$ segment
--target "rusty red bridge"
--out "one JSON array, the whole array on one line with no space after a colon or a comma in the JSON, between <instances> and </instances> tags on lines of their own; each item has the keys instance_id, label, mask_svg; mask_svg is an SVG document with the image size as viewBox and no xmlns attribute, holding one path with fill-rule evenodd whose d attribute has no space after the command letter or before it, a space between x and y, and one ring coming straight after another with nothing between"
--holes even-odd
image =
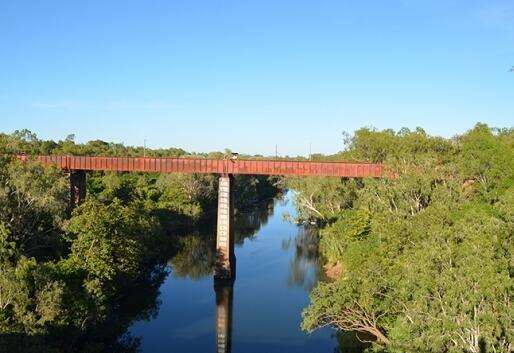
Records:
<instances>
[{"instance_id":1,"label":"rusty red bridge","mask_svg":"<svg viewBox=\"0 0 514 353\"><path fill-rule=\"evenodd\" d=\"M58 168L69 170L135 172L170 173L199 173L232 174L275 175L312 176L329 176L362 178L363 177L379 177L383 175L384 168L383 164L336 162L323 162L280 160L250 160L228 159L221 160L217 159L195 158L152 158L130 157L96 156L66 156L49 155L34 157L46 166L54 165ZM27 156L20 156L20 159L27 159Z\"/></svg>"},{"instance_id":2,"label":"rusty red bridge","mask_svg":"<svg viewBox=\"0 0 514 353\"><path fill-rule=\"evenodd\" d=\"M233 224L233 216L234 212L233 201L232 175L237 174L265 175L304 176L346 177L354 178L376 177L384 177L384 168L382 164L335 162L324 162L285 160L248 160L238 159L172 158L124 157L110 156L75 156L43 155L30 157L23 155L17 158L24 161L34 158L45 166L53 166L68 171L70 176L70 207L74 208L84 200L86 195L86 171L93 171L169 173L199 173L220 174L218 196L217 237L217 259L214 272L215 278L235 278L235 266Z\"/></svg>"}]
</instances>

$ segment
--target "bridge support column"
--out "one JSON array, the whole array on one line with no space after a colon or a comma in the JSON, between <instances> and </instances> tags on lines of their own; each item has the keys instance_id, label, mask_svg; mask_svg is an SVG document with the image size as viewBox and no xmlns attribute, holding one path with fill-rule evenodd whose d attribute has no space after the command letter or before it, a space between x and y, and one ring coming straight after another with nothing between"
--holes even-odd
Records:
<instances>
[{"instance_id":1,"label":"bridge support column","mask_svg":"<svg viewBox=\"0 0 514 353\"><path fill-rule=\"evenodd\" d=\"M234 280L220 280L214 279L214 285L216 300L216 353L231 353L232 322L233 288Z\"/></svg>"},{"instance_id":2,"label":"bridge support column","mask_svg":"<svg viewBox=\"0 0 514 353\"><path fill-rule=\"evenodd\" d=\"M76 207L83 202L86 196L86 172L83 170L72 170L70 173L70 209L72 210Z\"/></svg>"},{"instance_id":3,"label":"bridge support column","mask_svg":"<svg viewBox=\"0 0 514 353\"><path fill-rule=\"evenodd\" d=\"M222 175L219 180L217 224L216 251L216 260L214 272L215 279L235 279L235 268L234 239L233 221L234 217L233 190L232 192L233 175Z\"/></svg>"}]
</instances>

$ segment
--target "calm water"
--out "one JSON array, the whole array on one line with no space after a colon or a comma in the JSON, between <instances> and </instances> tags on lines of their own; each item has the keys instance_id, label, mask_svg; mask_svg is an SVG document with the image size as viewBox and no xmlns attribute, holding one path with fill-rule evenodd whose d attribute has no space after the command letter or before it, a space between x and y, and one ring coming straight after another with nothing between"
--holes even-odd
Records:
<instances>
[{"instance_id":1,"label":"calm water","mask_svg":"<svg viewBox=\"0 0 514 353\"><path fill-rule=\"evenodd\" d=\"M181 238L182 250L169 262L170 274L160 288L159 309L150 320L133 322L129 330L132 335L140 338L141 350L148 353L167 352L205 352L230 351L234 353L269 352L339 352L337 339L333 330L323 329L309 335L300 330L301 311L309 304L309 293L316 281L319 271L315 251L315 237L307 231L283 220L284 212L295 215L289 193L283 200L278 201L267 210L239 217L236 227L236 239L237 277L232 286L228 285L218 291L218 310L212 275L213 249L214 245L212 236L195 234ZM231 336L231 345L218 348L216 342L216 310L232 319L232 329L220 329L218 334Z\"/></svg>"}]
</instances>

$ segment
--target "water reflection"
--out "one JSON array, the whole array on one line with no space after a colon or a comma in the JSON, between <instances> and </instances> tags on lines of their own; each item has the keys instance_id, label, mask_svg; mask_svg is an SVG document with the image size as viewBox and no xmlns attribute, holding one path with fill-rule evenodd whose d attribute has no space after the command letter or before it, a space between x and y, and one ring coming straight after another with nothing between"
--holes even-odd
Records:
<instances>
[{"instance_id":1,"label":"water reflection","mask_svg":"<svg viewBox=\"0 0 514 353\"><path fill-rule=\"evenodd\" d=\"M215 229L203 229L184 235L177 236L175 243L175 253L168 263L172 270L173 275L177 278L190 278L194 280L199 280L212 275L216 258L215 243ZM287 251L294 246L295 254L289 266L288 283L292 286L304 287L309 292L315 285L322 273L317 254L317 249L319 241L318 230L307 227L298 227L298 234L282 241L282 250ZM235 220L235 244L241 247L246 239L254 240L262 227L266 225L269 219L274 216L273 201L264 207L249 213L239 213ZM287 200L280 201L282 207L287 206Z\"/></svg>"},{"instance_id":2,"label":"water reflection","mask_svg":"<svg viewBox=\"0 0 514 353\"><path fill-rule=\"evenodd\" d=\"M214 283L216 310L216 348L215 352L220 353L231 353L232 335L232 318L233 296L233 288L234 280L216 280L215 278Z\"/></svg>"},{"instance_id":3,"label":"water reflection","mask_svg":"<svg viewBox=\"0 0 514 353\"><path fill-rule=\"evenodd\" d=\"M168 263L172 269L173 275L177 278L184 278L188 277L194 280L198 280L212 275L216 258L215 244L216 240L216 230L213 228L204 228L191 233L176 236L174 244L175 249L174 254L171 258ZM251 212L237 214L234 221L235 229L235 242L236 246L241 246L246 239L255 239L256 235L263 226L267 224L269 218L273 216L273 207L274 201L270 200L264 207L255 210Z\"/></svg>"},{"instance_id":4,"label":"water reflection","mask_svg":"<svg viewBox=\"0 0 514 353\"><path fill-rule=\"evenodd\" d=\"M245 239L254 239L257 235L260 229L267 224L269 219L274 216L274 200L270 200L262 207L255 210L251 212L241 213L236 214L234 222L235 234L235 244L239 245L243 244Z\"/></svg>"},{"instance_id":5,"label":"water reflection","mask_svg":"<svg viewBox=\"0 0 514 353\"><path fill-rule=\"evenodd\" d=\"M105 321L92 323L84 327L64 326L48 327L45 332L37 333L5 333L0 335L0 352L18 353L53 353L66 352L89 353L136 353L141 352L141 338L131 335L129 328L134 321L149 320L157 316L161 302L159 299L160 289L168 273L166 267L162 265L157 265L153 272L142 278L127 289L125 293L116 298L116 302L109 306L109 314ZM76 295L81 295L78 291Z\"/></svg>"},{"instance_id":6,"label":"water reflection","mask_svg":"<svg viewBox=\"0 0 514 353\"><path fill-rule=\"evenodd\" d=\"M274 353L292 352L299 353L323 352L327 353L346 352L338 343L334 330L326 329L308 335L300 330L302 309L309 304L308 294L322 273L317 256L318 236L315 231L282 221L283 212L294 212L293 206L282 200L250 213L237 213L235 223L235 239L238 262L238 280L226 282L213 281L213 268L215 261L215 229L199 230L193 233L176 237L176 248L168 263L172 274L162 286L162 307L156 319L134 323L130 332L141 337L141 351L156 353L172 350L179 353L213 351L217 352ZM341 344L351 347L346 337L341 337Z\"/></svg>"},{"instance_id":7,"label":"water reflection","mask_svg":"<svg viewBox=\"0 0 514 353\"><path fill-rule=\"evenodd\" d=\"M214 231L209 231L205 233L201 231L197 231L190 234L177 236L175 242L175 255L170 259L168 263L172 271L174 277L179 278L183 278L188 277L194 280L198 280L208 276L212 276L214 265L216 258Z\"/></svg>"},{"instance_id":8,"label":"water reflection","mask_svg":"<svg viewBox=\"0 0 514 353\"><path fill-rule=\"evenodd\" d=\"M317 282L319 278L323 273L321 270L321 265L318 259L317 251L319 240L318 230L306 227L300 227L298 230L298 234L293 238L283 240L282 247L285 251L294 246L295 248L295 255L291 261L289 269L288 285L302 287L310 292Z\"/></svg>"}]
</instances>

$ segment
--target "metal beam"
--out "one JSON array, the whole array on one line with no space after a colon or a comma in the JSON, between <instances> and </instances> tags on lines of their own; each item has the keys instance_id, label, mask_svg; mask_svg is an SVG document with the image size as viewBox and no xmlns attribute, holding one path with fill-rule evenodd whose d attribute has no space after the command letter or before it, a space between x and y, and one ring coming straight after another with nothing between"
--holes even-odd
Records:
<instances>
[{"instance_id":1,"label":"metal beam","mask_svg":"<svg viewBox=\"0 0 514 353\"><path fill-rule=\"evenodd\" d=\"M295 161L287 160L223 160L200 158L155 158L133 157L71 156L41 155L32 157L24 156L18 156L19 159L26 160L33 157L46 166L53 165L59 168L69 170L102 171L140 172L175 173L199 173L232 174L275 175L308 176L361 177L386 177L383 164L362 163L330 162Z\"/></svg>"}]
</instances>

